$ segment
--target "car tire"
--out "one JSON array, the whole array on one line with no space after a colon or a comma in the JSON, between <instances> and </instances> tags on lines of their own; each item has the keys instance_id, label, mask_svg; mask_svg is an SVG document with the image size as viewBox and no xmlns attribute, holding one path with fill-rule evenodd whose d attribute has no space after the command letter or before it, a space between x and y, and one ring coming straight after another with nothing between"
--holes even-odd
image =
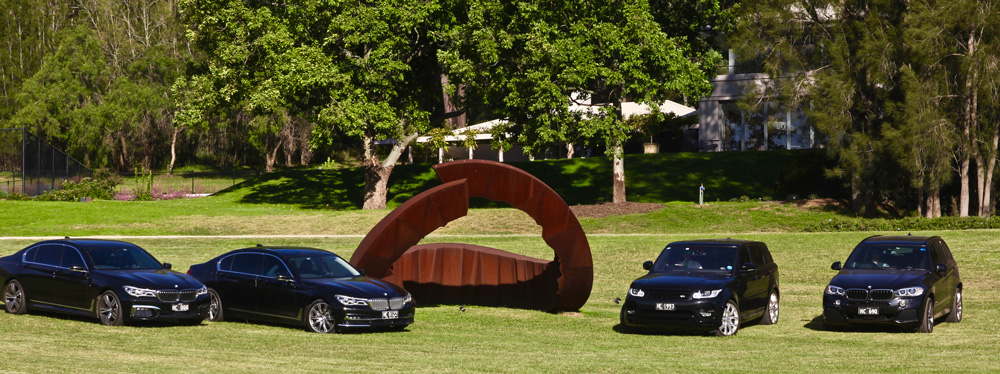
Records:
<instances>
[{"instance_id":1,"label":"car tire","mask_svg":"<svg viewBox=\"0 0 1000 374\"><path fill-rule=\"evenodd\" d=\"M109 290L99 295L96 302L98 318L100 319L101 324L108 326L122 326L124 322L122 307L119 298L115 292Z\"/></svg>"},{"instance_id":2,"label":"car tire","mask_svg":"<svg viewBox=\"0 0 1000 374\"><path fill-rule=\"evenodd\" d=\"M221 299L218 294L214 289L210 288L209 287L208 291L210 298L210 302L208 316L206 319L210 322L222 322L224 319L223 307Z\"/></svg>"},{"instance_id":3,"label":"car tire","mask_svg":"<svg viewBox=\"0 0 1000 374\"><path fill-rule=\"evenodd\" d=\"M956 288L952 306L951 310L945 322L961 322L963 317L964 310L963 309L963 305L962 292L961 288Z\"/></svg>"},{"instance_id":4,"label":"car tire","mask_svg":"<svg viewBox=\"0 0 1000 374\"><path fill-rule=\"evenodd\" d=\"M916 332L921 333L929 333L933 332L934 325L933 306L934 302L933 298L927 298L924 306L922 315L920 318L920 325L917 327Z\"/></svg>"},{"instance_id":5,"label":"car tire","mask_svg":"<svg viewBox=\"0 0 1000 374\"><path fill-rule=\"evenodd\" d=\"M716 336L733 336L738 332L740 325L739 309L735 301L729 299L723 308L721 319L721 325L712 333Z\"/></svg>"},{"instance_id":6,"label":"car tire","mask_svg":"<svg viewBox=\"0 0 1000 374\"><path fill-rule=\"evenodd\" d=\"M304 314L304 325L307 331L319 333L333 333L337 332L337 322L330 305L322 299L318 299L308 305Z\"/></svg>"},{"instance_id":7,"label":"car tire","mask_svg":"<svg viewBox=\"0 0 1000 374\"><path fill-rule=\"evenodd\" d=\"M27 311L27 299L22 285L16 280L12 280L4 286L3 294L6 312L12 314L25 314Z\"/></svg>"},{"instance_id":8,"label":"car tire","mask_svg":"<svg viewBox=\"0 0 1000 374\"><path fill-rule=\"evenodd\" d=\"M765 325L769 325L776 324L778 321L780 308L779 305L779 297L777 291L771 291L770 295L769 295L766 308L763 316L761 320L760 324Z\"/></svg>"}]
</instances>

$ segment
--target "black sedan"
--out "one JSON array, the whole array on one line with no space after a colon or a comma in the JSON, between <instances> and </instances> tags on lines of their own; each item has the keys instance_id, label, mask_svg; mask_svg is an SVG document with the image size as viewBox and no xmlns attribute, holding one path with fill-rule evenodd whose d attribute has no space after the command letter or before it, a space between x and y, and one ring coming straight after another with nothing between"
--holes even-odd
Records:
<instances>
[{"instance_id":1,"label":"black sedan","mask_svg":"<svg viewBox=\"0 0 1000 374\"><path fill-rule=\"evenodd\" d=\"M369 278L336 254L320 249L296 247L258 247L234 250L202 264L192 266L187 273L208 285L212 304L209 315L209 321L222 321L224 316L300 325L313 332L325 333L338 332L349 328L370 327L383 327L400 330L413 323L415 310L411 295L400 286L385 281Z\"/></svg>"},{"instance_id":2,"label":"black sedan","mask_svg":"<svg viewBox=\"0 0 1000 374\"><path fill-rule=\"evenodd\" d=\"M29 310L48 311L85 316L95 316L105 325L120 326L127 320L169 319L198 324L207 317L210 301L206 287L192 277L170 270L170 264L162 264L142 248L128 242L67 238L40 242L0 259L0 279L3 283L3 297L6 313L23 314Z\"/></svg>"},{"instance_id":3,"label":"black sedan","mask_svg":"<svg viewBox=\"0 0 1000 374\"><path fill-rule=\"evenodd\" d=\"M937 318L947 316L947 322L960 322L962 318L962 283L957 264L944 240L936 236L872 236L857 245L843 265L839 262L832 263L831 268L839 271L826 287L823 298L823 320L825 325L834 328L863 325L883 325L896 326L926 333L932 332Z\"/></svg>"},{"instance_id":4,"label":"black sedan","mask_svg":"<svg viewBox=\"0 0 1000 374\"><path fill-rule=\"evenodd\" d=\"M718 336L730 336L736 334L743 322L759 318L762 324L777 324L779 309L778 268L763 242L727 239L675 242L666 246L655 262L647 261L642 265L650 273L632 282L620 314L621 325L626 329L644 328L698 331L709 331Z\"/></svg>"}]
</instances>

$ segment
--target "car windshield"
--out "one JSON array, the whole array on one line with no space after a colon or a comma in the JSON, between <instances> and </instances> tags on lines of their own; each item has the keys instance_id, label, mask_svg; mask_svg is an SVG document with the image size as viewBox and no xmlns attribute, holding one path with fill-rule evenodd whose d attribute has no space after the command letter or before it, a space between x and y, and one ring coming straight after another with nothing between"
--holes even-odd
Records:
<instances>
[{"instance_id":1,"label":"car windshield","mask_svg":"<svg viewBox=\"0 0 1000 374\"><path fill-rule=\"evenodd\" d=\"M864 245L856 248L850 255L845 264L844 268L849 269L872 269L893 270L926 269L929 262L929 256L926 247L916 246L878 245Z\"/></svg>"},{"instance_id":2,"label":"car windshield","mask_svg":"<svg viewBox=\"0 0 1000 374\"><path fill-rule=\"evenodd\" d=\"M128 270L151 269L162 269L163 267L156 259L138 246L123 243L97 247L88 248L87 251L94 263L96 269L103 270Z\"/></svg>"},{"instance_id":3,"label":"car windshield","mask_svg":"<svg viewBox=\"0 0 1000 374\"><path fill-rule=\"evenodd\" d=\"M655 262L652 270L658 272L731 272L735 266L737 254L736 248L729 247L672 245L666 247Z\"/></svg>"},{"instance_id":4,"label":"car windshield","mask_svg":"<svg viewBox=\"0 0 1000 374\"><path fill-rule=\"evenodd\" d=\"M305 279L314 278L334 278L359 276L360 272L347 262L340 257L335 255L315 255L313 256L303 256L290 258L290 264L300 277Z\"/></svg>"}]
</instances>

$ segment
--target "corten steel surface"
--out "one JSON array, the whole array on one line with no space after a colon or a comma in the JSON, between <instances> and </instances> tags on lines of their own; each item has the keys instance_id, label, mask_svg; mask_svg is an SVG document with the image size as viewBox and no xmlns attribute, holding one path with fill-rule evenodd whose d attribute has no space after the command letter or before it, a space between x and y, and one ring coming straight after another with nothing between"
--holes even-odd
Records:
<instances>
[{"instance_id":1,"label":"corten steel surface","mask_svg":"<svg viewBox=\"0 0 1000 374\"><path fill-rule=\"evenodd\" d=\"M351 258L352 264L367 271L370 276L392 279L403 284L419 302L495 305L546 310L579 310L589 297L593 280L593 264L588 242L580 224L565 202L543 182L519 169L500 163L482 160L463 160L436 165L434 169L445 183L415 196L389 214L369 232ZM467 214L469 197L481 197L510 204L531 216L543 229L543 239L555 252L555 260L548 262L484 247L447 243L423 245L410 249L426 235L451 221Z\"/></svg>"}]
</instances>

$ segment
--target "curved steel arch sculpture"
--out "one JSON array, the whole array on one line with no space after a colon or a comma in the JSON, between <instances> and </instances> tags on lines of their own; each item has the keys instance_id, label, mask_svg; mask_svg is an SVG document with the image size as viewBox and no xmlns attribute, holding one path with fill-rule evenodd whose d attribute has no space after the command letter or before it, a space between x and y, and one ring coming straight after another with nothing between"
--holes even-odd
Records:
<instances>
[{"instance_id":1,"label":"curved steel arch sculpture","mask_svg":"<svg viewBox=\"0 0 1000 374\"><path fill-rule=\"evenodd\" d=\"M551 311L580 309L588 299L593 284L593 264L588 241L578 220L561 197L540 180L521 170L505 164L482 160L463 160L436 165L433 169L445 183L416 195L398 207L375 226L362 241L350 260L353 265L366 270L369 275L401 283L422 303L470 304L515 307ZM553 261L545 261L486 247L454 243L416 244L428 234L454 220L468 214L469 197L481 197L510 204L532 217L542 228L542 238L556 253Z\"/></svg>"}]
</instances>

